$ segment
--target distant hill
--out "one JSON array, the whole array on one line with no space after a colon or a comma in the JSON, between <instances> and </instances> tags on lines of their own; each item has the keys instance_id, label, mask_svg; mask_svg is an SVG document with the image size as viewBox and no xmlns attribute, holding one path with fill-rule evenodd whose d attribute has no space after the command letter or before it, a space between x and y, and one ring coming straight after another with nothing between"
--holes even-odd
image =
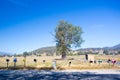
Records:
<instances>
[{"instance_id":1,"label":"distant hill","mask_svg":"<svg viewBox=\"0 0 120 80\"><path fill-rule=\"evenodd\" d=\"M56 47L55 46L52 46L48 47L43 47L29 52L30 56L32 54L36 54L40 55L45 53L47 55L54 55L52 54L56 53ZM112 47L96 48L81 48L77 50L74 51L79 51L77 52L82 51L87 51L88 49L88 51L92 49L93 51L98 50L102 50L100 49L105 50L113 50L120 51L120 44L116 45ZM4 52L0 52L0 56L9 55L13 55L10 53Z\"/></svg>"},{"instance_id":2,"label":"distant hill","mask_svg":"<svg viewBox=\"0 0 120 80\"><path fill-rule=\"evenodd\" d=\"M5 52L0 52L0 56L4 56L9 55L9 56L13 54Z\"/></svg>"},{"instance_id":3,"label":"distant hill","mask_svg":"<svg viewBox=\"0 0 120 80\"><path fill-rule=\"evenodd\" d=\"M117 45L116 45L112 47L105 47L102 49L107 50L113 50L120 51L120 44L119 44Z\"/></svg>"},{"instance_id":4,"label":"distant hill","mask_svg":"<svg viewBox=\"0 0 120 80\"><path fill-rule=\"evenodd\" d=\"M29 52L29 54L41 54L46 53L46 55L53 55L56 51L56 47L55 46L51 46L49 47L45 47L37 49L33 51ZM82 48L77 50L75 50L79 52L80 51L91 50L92 49L93 51L96 50L102 50L100 49L105 50L115 50L120 51L120 44L116 45L112 47L110 47L98 48Z\"/></svg>"},{"instance_id":5,"label":"distant hill","mask_svg":"<svg viewBox=\"0 0 120 80\"><path fill-rule=\"evenodd\" d=\"M119 50L120 52L120 44L116 45L110 48L111 49L115 50Z\"/></svg>"},{"instance_id":6,"label":"distant hill","mask_svg":"<svg viewBox=\"0 0 120 80\"><path fill-rule=\"evenodd\" d=\"M49 47L45 47L37 49L33 51L29 52L29 54L41 54L46 53L46 55L54 55L52 54L56 52L56 47L52 46Z\"/></svg>"}]
</instances>

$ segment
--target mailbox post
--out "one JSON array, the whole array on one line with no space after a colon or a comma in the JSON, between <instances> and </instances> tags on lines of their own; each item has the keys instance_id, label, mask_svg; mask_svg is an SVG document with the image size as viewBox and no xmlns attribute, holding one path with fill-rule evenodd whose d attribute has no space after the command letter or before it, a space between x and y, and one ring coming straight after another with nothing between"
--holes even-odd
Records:
<instances>
[{"instance_id":1,"label":"mailbox post","mask_svg":"<svg viewBox=\"0 0 120 80\"><path fill-rule=\"evenodd\" d=\"M37 59L32 60L36 63L37 61Z\"/></svg>"},{"instance_id":2,"label":"mailbox post","mask_svg":"<svg viewBox=\"0 0 120 80\"><path fill-rule=\"evenodd\" d=\"M14 67L16 67L17 58L14 58L13 61L14 63Z\"/></svg>"},{"instance_id":3,"label":"mailbox post","mask_svg":"<svg viewBox=\"0 0 120 80\"><path fill-rule=\"evenodd\" d=\"M33 60L35 63L36 66L37 64L37 59L35 57Z\"/></svg>"},{"instance_id":4,"label":"mailbox post","mask_svg":"<svg viewBox=\"0 0 120 80\"><path fill-rule=\"evenodd\" d=\"M35 55L33 60L35 64L36 66L37 64L37 56Z\"/></svg>"},{"instance_id":5,"label":"mailbox post","mask_svg":"<svg viewBox=\"0 0 120 80\"><path fill-rule=\"evenodd\" d=\"M109 65L110 67L111 60L109 59L108 58L107 62Z\"/></svg>"},{"instance_id":6,"label":"mailbox post","mask_svg":"<svg viewBox=\"0 0 120 80\"><path fill-rule=\"evenodd\" d=\"M102 63L102 60L99 59L98 61L99 65Z\"/></svg>"},{"instance_id":7,"label":"mailbox post","mask_svg":"<svg viewBox=\"0 0 120 80\"><path fill-rule=\"evenodd\" d=\"M92 60L89 61L90 65L94 62Z\"/></svg>"},{"instance_id":8,"label":"mailbox post","mask_svg":"<svg viewBox=\"0 0 120 80\"><path fill-rule=\"evenodd\" d=\"M7 69L8 67L8 65L10 60L8 59L6 59L7 65Z\"/></svg>"},{"instance_id":9,"label":"mailbox post","mask_svg":"<svg viewBox=\"0 0 120 80\"><path fill-rule=\"evenodd\" d=\"M23 60L24 64L24 69L26 66L26 57L25 55Z\"/></svg>"},{"instance_id":10,"label":"mailbox post","mask_svg":"<svg viewBox=\"0 0 120 80\"><path fill-rule=\"evenodd\" d=\"M56 65L56 61L54 60L52 63L52 67L56 70L57 69Z\"/></svg>"},{"instance_id":11,"label":"mailbox post","mask_svg":"<svg viewBox=\"0 0 120 80\"><path fill-rule=\"evenodd\" d=\"M85 58L88 62L88 54L85 54Z\"/></svg>"},{"instance_id":12,"label":"mailbox post","mask_svg":"<svg viewBox=\"0 0 120 80\"><path fill-rule=\"evenodd\" d=\"M94 64L96 64L96 60L94 60Z\"/></svg>"},{"instance_id":13,"label":"mailbox post","mask_svg":"<svg viewBox=\"0 0 120 80\"><path fill-rule=\"evenodd\" d=\"M72 66L71 65L71 62L70 61L68 67Z\"/></svg>"},{"instance_id":14,"label":"mailbox post","mask_svg":"<svg viewBox=\"0 0 120 80\"><path fill-rule=\"evenodd\" d=\"M113 67L116 62L116 60L113 60L111 61L113 65Z\"/></svg>"},{"instance_id":15,"label":"mailbox post","mask_svg":"<svg viewBox=\"0 0 120 80\"><path fill-rule=\"evenodd\" d=\"M43 63L45 63L45 60L43 60Z\"/></svg>"}]
</instances>

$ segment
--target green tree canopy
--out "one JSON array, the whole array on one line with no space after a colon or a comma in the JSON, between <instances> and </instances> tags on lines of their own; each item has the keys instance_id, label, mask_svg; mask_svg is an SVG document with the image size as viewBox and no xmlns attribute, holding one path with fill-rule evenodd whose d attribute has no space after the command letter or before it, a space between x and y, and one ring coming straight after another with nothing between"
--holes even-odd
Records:
<instances>
[{"instance_id":1,"label":"green tree canopy","mask_svg":"<svg viewBox=\"0 0 120 80\"><path fill-rule=\"evenodd\" d=\"M28 56L30 54L27 52L23 52L23 56Z\"/></svg>"},{"instance_id":2,"label":"green tree canopy","mask_svg":"<svg viewBox=\"0 0 120 80\"><path fill-rule=\"evenodd\" d=\"M81 36L83 32L81 28L82 27L76 26L75 26L65 21L60 21L58 25L55 30L55 34L56 32L55 36L56 42L57 53L59 53L63 56L61 57L64 58L66 57L66 53L72 48L74 47L77 48L75 47L80 47L80 46L83 41L82 37Z\"/></svg>"}]
</instances>

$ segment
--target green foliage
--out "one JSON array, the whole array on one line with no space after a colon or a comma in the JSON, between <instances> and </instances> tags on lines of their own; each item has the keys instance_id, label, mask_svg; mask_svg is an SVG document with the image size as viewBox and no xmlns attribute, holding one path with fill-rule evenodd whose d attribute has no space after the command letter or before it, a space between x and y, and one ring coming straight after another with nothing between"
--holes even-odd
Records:
<instances>
[{"instance_id":1,"label":"green foliage","mask_svg":"<svg viewBox=\"0 0 120 80\"><path fill-rule=\"evenodd\" d=\"M120 51L118 51L118 54L120 54Z\"/></svg>"},{"instance_id":2,"label":"green foliage","mask_svg":"<svg viewBox=\"0 0 120 80\"><path fill-rule=\"evenodd\" d=\"M1 54L0 57L3 57Z\"/></svg>"},{"instance_id":3,"label":"green foliage","mask_svg":"<svg viewBox=\"0 0 120 80\"><path fill-rule=\"evenodd\" d=\"M78 52L78 55L82 55L86 53L83 52Z\"/></svg>"},{"instance_id":4,"label":"green foliage","mask_svg":"<svg viewBox=\"0 0 120 80\"><path fill-rule=\"evenodd\" d=\"M109 50L104 50L103 53L107 55L109 54L108 51Z\"/></svg>"},{"instance_id":5,"label":"green foliage","mask_svg":"<svg viewBox=\"0 0 120 80\"><path fill-rule=\"evenodd\" d=\"M23 56L28 56L30 54L27 52L23 52Z\"/></svg>"},{"instance_id":6,"label":"green foliage","mask_svg":"<svg viewBox=\"0 0 120 80\"><path fill-rule=\"evenodd\" d=\"M74 25L70 24L69 23L64 21L60 21L58 25L55 30L56 45L57 49L56 47L57 51L57 53L59 53L65 56L68 51L70 51L71 48L76 47L74 48L79 47L80 47L80 46L83 41L82 37L81 39L81 34L83 33L81 28L78 26L72 26Z\"/></svg>"},{"instance_id":7,"label":"green foliage","mask_svg":"<svg viewBox=\"0 0 120 80\"><path fill-rule=\"evenodd\" d=\"M53 54L48 54L50 53L46 54L46 56L53 56Z\"/></svg>"},{"instance_id":8,"label":"green foliage","mask_svg":"<svg viewBox=\"0 0 120 80\"><path fill-rule=\"evenodd\" d=\"M19 54L16 54L16 57L21 57L23 55Z\"/></svg>"}]
</instances>

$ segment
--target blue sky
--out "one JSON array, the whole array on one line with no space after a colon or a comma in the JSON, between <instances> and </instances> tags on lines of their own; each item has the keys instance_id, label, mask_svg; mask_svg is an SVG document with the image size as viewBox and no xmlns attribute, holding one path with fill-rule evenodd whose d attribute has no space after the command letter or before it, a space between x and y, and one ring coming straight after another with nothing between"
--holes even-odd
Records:
<instances>
[{"instance_id":1,"label":"blue sky","mask_svg":"<svg viewBox=\"0 0 120 80\"><path fill-rule=\"evenodd\" d=\"M120 43L120 15L120 1L118 0L0 0L0 51L6 52L17 53L21 53L25 51L30 51L34 50L38 48L49 46L55 46L54 37L50 34L55 32L54 31L54 30L60 20L64 20L69 22L76 26L81 26L84 32L82 36L85 41L81 46L83 48L94 47L98 47L113 46Z\"/></svg>"}]
</instances>

